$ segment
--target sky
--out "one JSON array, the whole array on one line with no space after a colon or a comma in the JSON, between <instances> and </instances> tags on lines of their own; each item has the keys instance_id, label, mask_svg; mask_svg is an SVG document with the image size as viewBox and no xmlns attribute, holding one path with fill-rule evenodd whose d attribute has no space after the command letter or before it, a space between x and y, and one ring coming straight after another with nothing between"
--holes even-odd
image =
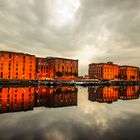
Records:
<instances>
[{"instance_id":1,"label":"sky","mask_svg":"<svg viewBox=\"0 0 140 140\"><path fill-rule=\"evenodd\" d=\"M52 56L63 57L75 59L79 59L79 73L82 75L88 73L88 65L89 63L113 61L113 62L121 65L125 64L129 65L140 66L140 38L139 40L140 32L140 0L0 0L0 50L23 52L27 53L34 54L41 57Z\"/></svg>"}]
</instances>

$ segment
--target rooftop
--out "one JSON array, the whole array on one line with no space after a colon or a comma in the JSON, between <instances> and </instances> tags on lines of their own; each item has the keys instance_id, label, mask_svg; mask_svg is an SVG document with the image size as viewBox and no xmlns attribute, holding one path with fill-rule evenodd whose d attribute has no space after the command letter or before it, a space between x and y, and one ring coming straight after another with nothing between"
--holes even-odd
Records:
<instances>
[{"instance_id":1,"label":"rooftop","mask_svg":"<svg viewBox=\"0 0 140 140\"><path fill-rule=\"evenodd\" d=\"M11 54L24 55L34 56L36 55L32 55L27 53L18 52L6 51L0 51L0 53L6 53Z\"/></svg>"},{"instance_id":2,"label":"rooftop","mask_svg":"<svg viewBox=\"0 0 140 140\"><path fill-rule=\"evenodd\" d=\"M93 65L91 64L96 65L114 65L118 66L119 65L113 63L113 62L101 63L103 62L99 63L92 63L88 65Z\"/></svg>"},{"instance_id":3,"label":"rooftop","mask_svg":"<svg viewBox=\"0 0 140 140\"><path fill-rule=\"evenodd\" d=\"M74 59L66 58L56 57L52 57L50 56L45 58L50 59L58 59L69 60L78 61L78 59Z\"/></svg>"}]
</instances>

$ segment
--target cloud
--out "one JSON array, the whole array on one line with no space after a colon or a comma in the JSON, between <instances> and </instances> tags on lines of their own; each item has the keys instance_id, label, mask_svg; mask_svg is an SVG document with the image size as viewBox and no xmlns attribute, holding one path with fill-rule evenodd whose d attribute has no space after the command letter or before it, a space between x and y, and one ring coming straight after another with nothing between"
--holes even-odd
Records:
<instances>
[{"instance_id":1,"label":"cloud","mask_svg":"<svg viewBox=\"0 0 140 140\"><path fill-rule=\"evenodd\" d=\"M74 58L79 58L80 65L84 66L85 68L80 68L80 74L87 74L87 68L89 63L94 62L98 62L107 60L114 61L118 63L124 63L136 65L138 66L140 57L139 55L140 43L139 37L140 33L140 27L139 29L140 21L140 0L119 0L115 1L109 0L65 0L65 2L62 0L57 1L55 0L36 0L12 0L14 1L6 0L0 2L0 44L4 44L0 48L2 50L18 51L22 52L32 53L38 56L56 56ZM88 47L93 53L86 52L85 48ZM83 56L84 52L86 54L84 58L87 61L83 61Z\"/></svg>"},{"instance_id":2,"label":"cloud","mask_svg":"<svg viewBox=\"0 0 140 140\"><path fill-rule=\"evenodd\" d=\"M86 140L84 139L92 140L93 138L96 140L101 139L108 140L131 139L135 139L139 137L140 136L139 131L140 123L139 118L140 116L136 114L126 114L126 113L120 116L116 116L112 118L111 117L103 119L107 119L105 123L107 123L107 128L103 129L101 118L96 113L96 117L99 117L98 120L95 120L95 114L85 114L87 115L82 114L80 118L85 116L86 120L83 120L79 119L79 121L76 115L73 119L72 119L66 115L67 119L61 120L59 119L63 116L54 116L52 121L51 118L50 120L53 111L49 113L47 118L45 117L47 112L42 112L35 116L35 114L33 115L28 115L25 113L21 115L18 118L16 117L20 115L14 116L8 120L5 118L6 119L3 124L3 127L0 127L0 132L2 132L0 136L0 140L19 140L17 139L26 140L38 140L36 139L45 140L52 140L56 139L61 140ZM71 116L71 112L67 114ZM87 121L91 122L88 125ZM17 120L15 121L14 119L13 121L13 117ZM6 123L9 122L6 126L5 122Z\"/></svg>"}]
</instances>

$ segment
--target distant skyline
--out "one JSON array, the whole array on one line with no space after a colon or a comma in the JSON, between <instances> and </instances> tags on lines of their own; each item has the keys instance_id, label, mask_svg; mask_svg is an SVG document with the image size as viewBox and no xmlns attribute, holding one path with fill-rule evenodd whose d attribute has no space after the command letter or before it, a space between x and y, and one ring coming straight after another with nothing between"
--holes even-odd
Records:
<instances>
[{"instance_id":1,"label":"distant skyline","mask_svg":"<svg viewBox=\"0 0 140 140\"><path fill-rule=\"evenodd\" d=\"M0 50L22 52L32 54L43 57L51 56L58 57L64 57L68 58L79 59L79 71L80 75L87 74L88 72L88 64L94 62L106 62L111 61L118 64L122 65L126 64L127 65L140 66L140 38L139 40L140 32L140 0L0 0Z\"/></svg>"}]
</instances>

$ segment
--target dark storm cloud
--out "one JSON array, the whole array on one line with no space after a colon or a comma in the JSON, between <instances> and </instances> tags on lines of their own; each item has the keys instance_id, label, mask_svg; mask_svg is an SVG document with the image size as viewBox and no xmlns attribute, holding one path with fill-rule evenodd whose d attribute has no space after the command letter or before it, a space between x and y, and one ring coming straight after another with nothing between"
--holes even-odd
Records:
<instances>
[{"instance_id":1,"label":"dark storm cloud","mask_svg":"<svg viewBox=\"0 0 140 140\"><path fill-rule=\"evenodd\" d=\"M139 29L140 21L140 1L138 0L79 0L79 5L76 11L73 15L72 19L67 18L70 15L65 15L66 11L61 11L63 6L67 8L63 10L69 9L69 5L65 5L69 2L75 5L76 1L67 0L64 6L63 3L57 5L58 1L52 0L12 0L0 0L0 49L15 51L21 51L35 54L39 56L45 56L52 55L57 56L72 57L80 59L80 64L86 68L81 68L81 73L86 73L87 69L88 63L95 62L105 61L109 59L110 61L114 61L118 63L124 63L136 65L140 65L139 61L140 57L139 53L140 51L140 27ZM94 52L88 55L89 52L85 52L83 51L87 50L83 48L88 48ZM84 53L88 54L83 58L88 60L86 63L82 61ZM66 24L61 23L66 18L67 20ZM73 13L70 10L68 14ZM62 12L62 14L59 15L59 12ZM63 5L62 7L58 6ZM59 9L60 11L56 11ZM128 58L130 59L128 62Z\"/></svg>"},{"instance_id":2,"label":"dark storm cloud","mask_svg":"<svg viewBox=\"0 0 140 140\"><path fill-rule=\"evenodd\" d=\"M97 123L92 123L97 121L95 120L90 122L90 124L86 124L86 120L84 121L76 121L77 118L73 118L72 121L68 116L68 118L64 120L50 121L49 115L48 113L48 117L46 117L47 120L44 119L46 118L40 118L39 120L36 113L37 116L30 116L30 119L26 114L25 117L21 117L14 123L13 123L10 128L8 123L6 128L5 126L6 124L2 123L5 125L2 127L0 127L0 131L3 132L8 132L6 133L1 133L0 138L2 140L39 140L37 139L44 140L55 140L53 139L62 140L85 140L85 139L89 140L93 140L93 139L97 140L101 139L108 140L112 140L128 139L126 140L132 139L136 139L140 136L139 132L140 124L139 115L133 115L128 113L123 115L127 117L116 117L107 121L109 127L103 130L101 125ZM43 121L44 125L42 125L42 119L44 120ZM96 114L90 114L93 116Z\"/></svg>"}]
</instances>

